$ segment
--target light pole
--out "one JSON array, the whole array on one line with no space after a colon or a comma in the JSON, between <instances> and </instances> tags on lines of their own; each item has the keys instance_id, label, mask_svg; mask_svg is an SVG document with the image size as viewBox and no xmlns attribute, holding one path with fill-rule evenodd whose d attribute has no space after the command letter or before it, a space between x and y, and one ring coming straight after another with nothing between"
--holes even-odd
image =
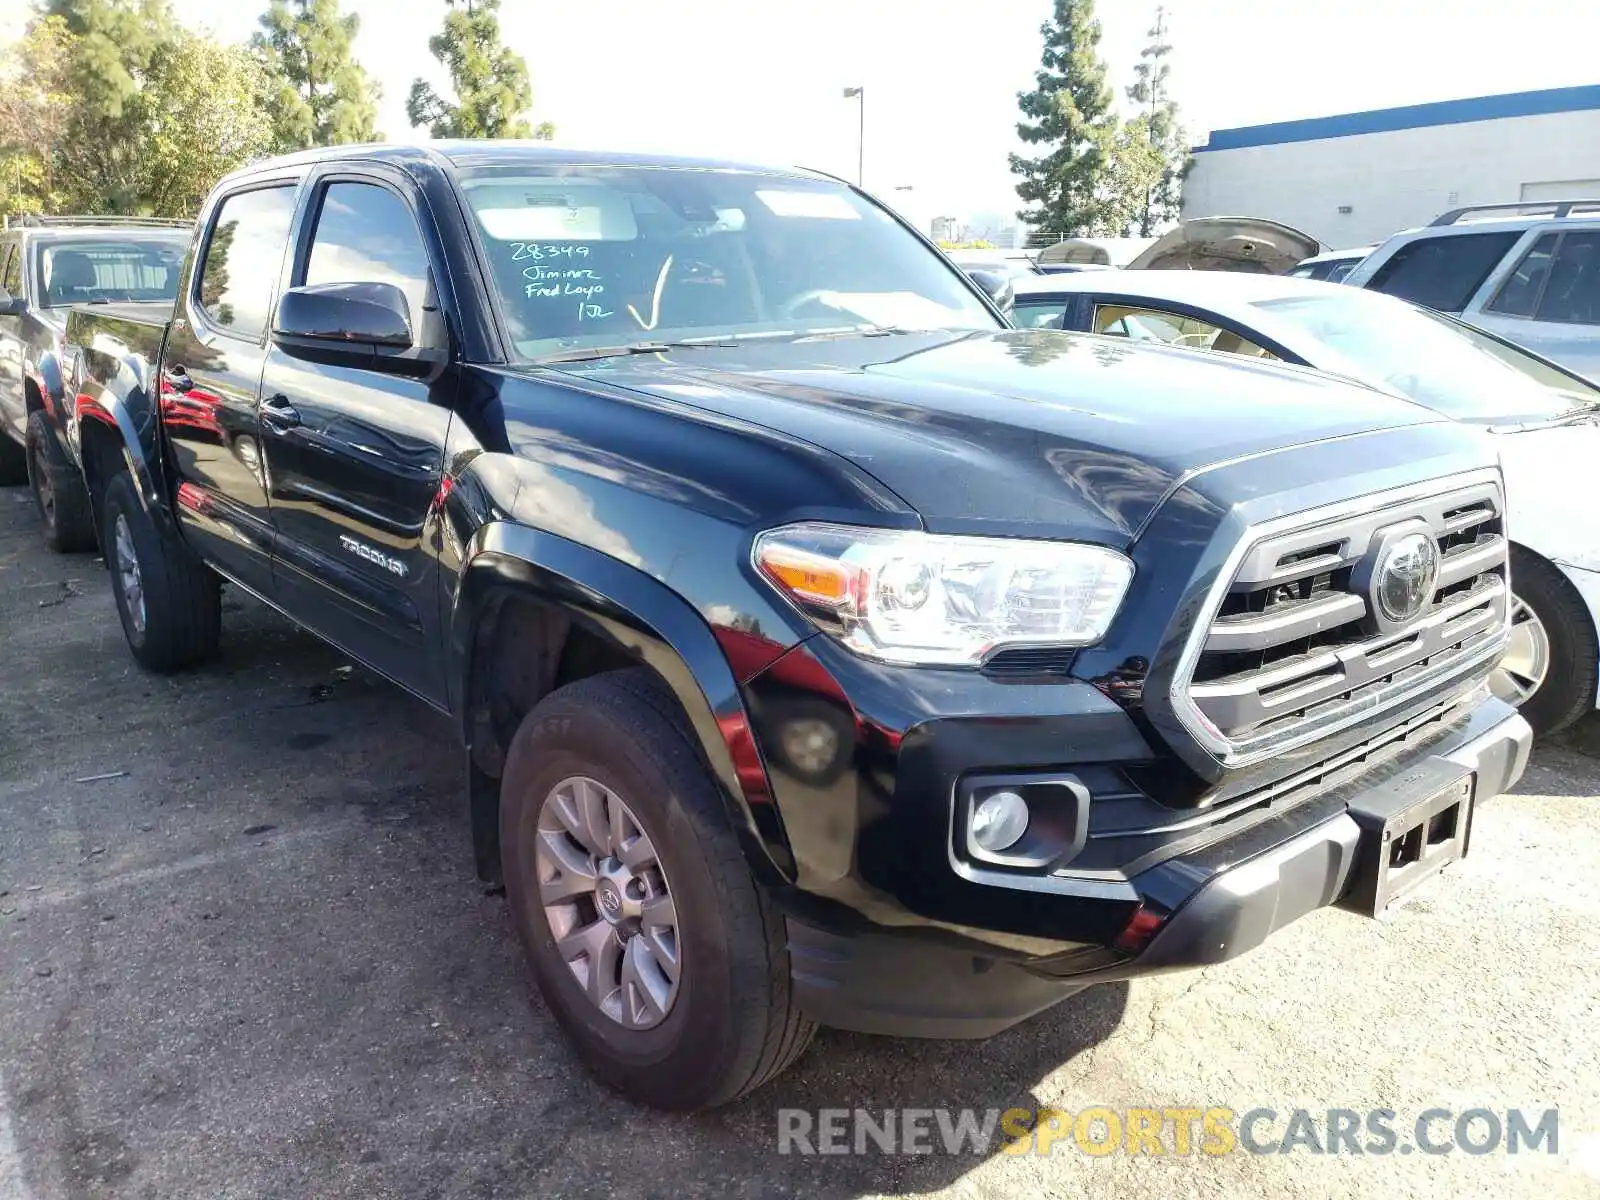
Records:
<instances>
[{"instance_id":1,"label":"light pole","mask_svg":"<svg viewBox=\"0 0 1600 1200\"><path fill-rule=\"evenodd\" d=\"M852 98L858 99L859 114L858 135L858 174L857 181L858 187L863 186L864 178L864 115L865 93L864 85L855 87L848 87L843 90L843 97L847 99Z\"/></svg>"}]
</instances>

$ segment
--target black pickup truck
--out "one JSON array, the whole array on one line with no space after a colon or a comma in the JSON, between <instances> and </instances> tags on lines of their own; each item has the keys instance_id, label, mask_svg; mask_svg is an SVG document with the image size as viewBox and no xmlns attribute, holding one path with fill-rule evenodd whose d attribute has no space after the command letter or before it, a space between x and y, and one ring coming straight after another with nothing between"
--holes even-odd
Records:
<instances>
[{"instance_id":1,"label":"black pickup truck","mask_svg":"<svg viewBox=\"0 0 1600 1200\"><path fill-rule=\"evenodd\" d=\"M1483 686L1508 632L1501 474L1486 441L1407 403L1305 371L1056 332L1007 330L996 304L919 235L855 188L811 174L709 162L466 142L325 150L269 161L223 180L205 206L169 321L101 308L72 312L74 421L124 630L138 661L162 672L200 663L218 648L220 584L239 586L461 723L471 836L481 875L504 880L513 917L549 1005L600 1076L640 1102L679 1109L719 1104L761 1084L799 1056L817 1023L899 1035L986 1037L1091 984L1230 959L1312 909L1336 903L1377 915L1466 850L1473 809L1517 780L1529 750L1528 726Z\"/></svg>"},{"instance_id":2,"label":"black pickup truck","mask_svg":"<svg viewBox=\"0 0 1600 1200\"><path fill-rule=\"evenodd\" d=\"M67 440L68 423L61 405L63 339L69 305L162 301L169 307L176 293L178 269L191 236L190 222L157 218L59 217L19 218L0 234L0 485L26 481L31 485L47 542L59 551L88 550L95 546L95 530L74 449Z\"/></svg>"}]
</instances>

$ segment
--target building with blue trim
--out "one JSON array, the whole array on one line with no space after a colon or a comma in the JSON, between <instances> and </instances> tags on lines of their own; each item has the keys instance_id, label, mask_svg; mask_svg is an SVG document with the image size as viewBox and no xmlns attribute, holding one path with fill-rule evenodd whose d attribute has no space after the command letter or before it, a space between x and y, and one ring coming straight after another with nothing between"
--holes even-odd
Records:
<instances>
[{"instance_id":1,"label":"building with blue trim","mask_svg":"<svg viewBox=\"0 0 1600 1200\"><path fill-rule=\"evenodd\" d=\"M1399 229L1425 224L1443 210L1471 204L1573 197L1600 197L1600 84L1461 99L1213 131L1205 145L1194 147L1194 165L1185 185L1184 216L1251 215L1274 219L1304 230L1334 249L1379 242Z\"/></svg>"}]
</instances>

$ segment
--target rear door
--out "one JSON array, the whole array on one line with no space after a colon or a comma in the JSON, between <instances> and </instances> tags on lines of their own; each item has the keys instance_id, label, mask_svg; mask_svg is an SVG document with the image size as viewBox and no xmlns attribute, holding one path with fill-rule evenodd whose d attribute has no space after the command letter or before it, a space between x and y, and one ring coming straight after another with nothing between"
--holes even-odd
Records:
<instances>
[{"instance_id":1,"label":"rear door","mask_svg":"<svg viewBox=\"0 0 1600 1200\"><path fill-rule=\"evenodd\" d=\"M261 419L276 541L274 589L283 606L330 641L424 698L442 702L445 692L437 649L439 610L436 558L426 536L440 486L456 376L448 367L434 370L429 377L313 360L300 350L273 345L263 375ZM303 204L289 286L373 282L392 283L406 296L415 345L447 343L433 281L445 277L422 197L406 175L377 166L356 170L340 165L325 168L311 179Z\"/></svg>"},{"instance_id":2,"label":"rear door","mask_svg":"<svg viewBox=\"0 0 1600 1200\"><path fill-rule=\"evenodd\" d=\"M178 474L177 514L186 534L209 560L246 587L265 595L271 591L272 526L267 502L257 405L269 315L282 272L297 195L297 179L246 182L221 198L184 283L162 359L161 413Z\"/></svg>"}]
</instances>

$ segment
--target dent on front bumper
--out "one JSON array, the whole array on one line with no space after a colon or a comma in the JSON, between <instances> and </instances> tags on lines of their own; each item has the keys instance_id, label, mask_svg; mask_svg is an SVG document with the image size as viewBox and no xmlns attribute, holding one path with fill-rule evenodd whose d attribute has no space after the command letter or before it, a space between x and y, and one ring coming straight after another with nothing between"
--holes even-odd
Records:
<instances>
[{"instance_id":1,"label":"dent on front bumper","mask_svg":"<svg viewBox=\"0 0 1600 1200\"><path fill-rule=\"evenodd\" d=\"M1128 931L1135 941L1054 957L1000 961L908 936L842 935L790 918L791 966L800 1004L817 1020L836 1027L906 1036L987 1037L1091 984L1216 963L1243 954L1292 921L1338 901L1353 885L1359 829L1349 809L1383 799L1378 793L1420 786L1429 776L1426 766L1463 768L1475 774L1475 806L1508 789L1521 776L1532 743L1526 721L1500 701L1485 700L1446 736L1377 778L1361 777L1332 792L1338 811L1308 828L1291 812L1257 824L1238 836L1165 861L1130 881L1142 900Z\"/></svg>"}]
</instances>

